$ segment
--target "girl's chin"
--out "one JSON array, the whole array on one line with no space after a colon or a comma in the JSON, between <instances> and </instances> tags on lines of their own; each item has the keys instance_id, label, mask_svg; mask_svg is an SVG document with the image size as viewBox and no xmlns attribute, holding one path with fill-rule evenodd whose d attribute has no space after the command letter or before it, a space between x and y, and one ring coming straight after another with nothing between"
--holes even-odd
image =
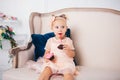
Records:
<instances>
[{"instance_id":1,"label":"girl's chin","mask_svg":"<svg viewBox=\"0 0 120 80\"><path fill-rule=\"evenodd\" d=\"M65 38L62 36L57 37L60 39L61 39Z\"/></svg>"}]
</instances>

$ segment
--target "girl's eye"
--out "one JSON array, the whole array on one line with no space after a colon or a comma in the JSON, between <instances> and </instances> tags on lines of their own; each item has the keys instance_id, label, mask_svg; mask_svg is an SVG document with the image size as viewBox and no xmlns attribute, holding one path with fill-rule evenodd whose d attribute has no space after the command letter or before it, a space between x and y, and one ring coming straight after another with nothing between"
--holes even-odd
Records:
<instances>
[{"instance_id":1,"label":"girl's eye","mask_svg":"<svg viewBox=\"0 0 120 80\"><path fill-rule=\"evenodd\" d=\"M54 27L58 29L58 26L56 26Z\"/></svg>"},{"instance_id":2,"label":"girl's eye","mask_svg":"<svg viewBox=\"0 0 120 80\"><path fill-rule=\"evenodd\" d=\"M61 28L64 28L64 26L61 26Z\"/></svg>"}]
</instances>

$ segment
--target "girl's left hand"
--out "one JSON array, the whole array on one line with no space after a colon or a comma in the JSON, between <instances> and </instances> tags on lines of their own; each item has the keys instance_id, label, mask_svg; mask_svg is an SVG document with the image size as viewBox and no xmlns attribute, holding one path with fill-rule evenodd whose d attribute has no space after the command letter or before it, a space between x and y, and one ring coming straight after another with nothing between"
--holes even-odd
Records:
<instances>
[{"instance_id":1,"label":"girl's left hand","mask_svg":"<svg viewBox=\"0 0 120 80\"><path fill-rule=\"evenodd\" d=\"M69 45L65 44L63 44L63 50L71 50Z\"/></svg>"},{"instance_id":2,"label":"girl's left hand","mask_svg":"<svg viewBox=\"0 0 120 80\"><path fill-rule=\"evenodd\" d=\"M66 44L63 44L63 50L69 57L73 58L75 55L74 49L73 51L70 46Z\"/></svg>"}]
</instances>

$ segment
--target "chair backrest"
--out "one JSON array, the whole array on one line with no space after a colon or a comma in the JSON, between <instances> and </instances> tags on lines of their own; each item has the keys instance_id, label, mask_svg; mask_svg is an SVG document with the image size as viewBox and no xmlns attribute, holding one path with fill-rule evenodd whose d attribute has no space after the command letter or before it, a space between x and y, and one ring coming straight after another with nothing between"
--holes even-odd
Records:
<instances>
[{"instance_id":1,"label":"chair backrest","mask_svg":"<svg viewBox=\"0 0 120 80\"><path fill-rule=\"evenodd\" d=\"M80 65L89 67L96 68L113 69L120 70L120 30L120 11L115 10L111 9L101 8L65 8L67 9L63 9L52 12L46 13L41 13L33 12L30 17L30 28L31 34L35 33L39 33L43 34L51 31L50 26L51 19L53 14L56 15L62 14L66 14L68 18L68 26L71 30L71 34L74 45L76 49L76 56L75 58L76 60Z\"/></svg>"}]
</instances>

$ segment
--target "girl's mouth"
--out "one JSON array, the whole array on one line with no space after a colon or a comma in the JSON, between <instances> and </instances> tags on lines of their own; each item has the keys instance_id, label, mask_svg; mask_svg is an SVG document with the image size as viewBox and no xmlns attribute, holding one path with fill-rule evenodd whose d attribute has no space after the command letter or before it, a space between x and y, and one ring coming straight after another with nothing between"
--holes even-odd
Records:
<instances>
[{"instance_id":1,"label":"girl's mouth","mask_svg":"<svg viewBox=\"0 0 120 80\"><path fill-rule=\"evenodd\" d=\"M61 33L57 33L61 36L63 34Z\"/></svg>"}]
</instances>

